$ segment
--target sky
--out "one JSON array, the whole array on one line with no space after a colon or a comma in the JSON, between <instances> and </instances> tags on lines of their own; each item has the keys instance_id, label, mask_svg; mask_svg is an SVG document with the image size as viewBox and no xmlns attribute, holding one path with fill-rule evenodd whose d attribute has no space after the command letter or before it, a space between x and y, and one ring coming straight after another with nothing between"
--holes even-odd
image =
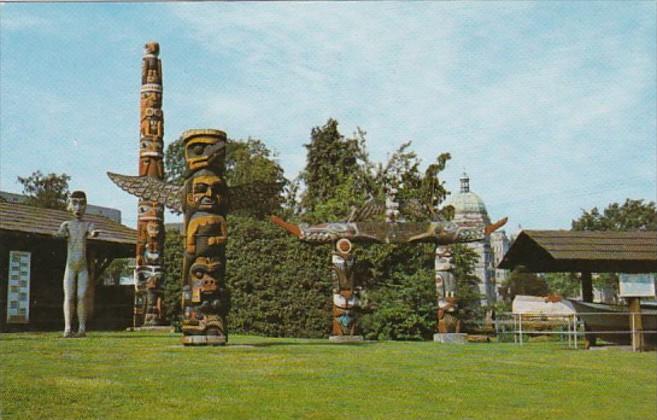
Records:
<instances>
[{"instance_id":1,"label":"sky","mask_svg":"<svg viewBox=\"0 0 657 420\"><path fill-rule=\"evenodd\" d=\"M365 131L371 159L382 162L401 144L409 140L426 167L443 151L453 155L441 177L449 191L457 192L462 171L469 173L471 189L484 200L492 220L508 216L507 233L523 229L570 229L570 222L586 210L631 198L654 201L657 189L657 4L653 2L388 2L202 3L0 4L0 190L21 193L22 187L15 178L37 171L70 174L70 188L86 190L90 203L121 209L124 224L136 226L136 199L114 186L104 173L110 171L135 176L138 164L140 71L144 42L159 41L164 77L165 146L190 128L219 128L233 138L258 137L274 151L289 180L303 170L311 127L323 125L330 117L338 120L342 134L349 136L359 127Z\"/></svg>"}]
</instances>

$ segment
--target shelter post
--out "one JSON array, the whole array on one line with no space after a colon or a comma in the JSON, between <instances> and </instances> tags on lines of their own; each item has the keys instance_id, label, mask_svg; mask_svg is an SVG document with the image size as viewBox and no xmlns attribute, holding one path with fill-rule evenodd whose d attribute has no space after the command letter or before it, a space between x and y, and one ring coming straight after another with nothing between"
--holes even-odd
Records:
<instances>
[{"instance_id":1,"label":"shelter post","mask_svg":"<svg viewBox=\"0 0 657 420\"><path fill-rule=\"evenodd\" d=\"M593 302L593 295L592 276L591 272L583 271L580 276L581 281L582 301L585 302Z\"/></svg>"},{"instance_id":2,"label":"shelter post","mask_svg":"<svg viewBox=\"0 0 657 420\"><path fill-rule=\"evenodd\" d=\"M642 335L643 328L641 315L640 298L638 297L627 297L630 315L630 325L632 333L632 347L633 351L642 351L643 347L643 333Z\"/></svg>"}]
</instances>

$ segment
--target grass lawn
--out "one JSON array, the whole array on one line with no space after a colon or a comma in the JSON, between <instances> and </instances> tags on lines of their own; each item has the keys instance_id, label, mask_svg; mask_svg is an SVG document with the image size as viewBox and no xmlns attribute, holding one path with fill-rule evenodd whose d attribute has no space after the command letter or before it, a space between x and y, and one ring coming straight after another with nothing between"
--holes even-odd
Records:
<instances>
[{"instance_id":1,"label":"grass lawn","mask_svg":"<svg viewBox=\"0 0 657 420\"><path fill-rule=\"evenodd\" d=\"M154 332L91 332L87 339L61 339L59 333L34 333L0 334L0 418L292 418L330 419L342 418L575 419L651 419L657 416L657 358L655 353L634 353L617 350L599 351L569 350L557 343L536 343L523 346L502 343L455 345L441 345L430 342L379 342L350 345L329 344L326 340L280 339L233 335L227 347L184 347L179 344L180 335Z\"/></svg>"}]
</instances>

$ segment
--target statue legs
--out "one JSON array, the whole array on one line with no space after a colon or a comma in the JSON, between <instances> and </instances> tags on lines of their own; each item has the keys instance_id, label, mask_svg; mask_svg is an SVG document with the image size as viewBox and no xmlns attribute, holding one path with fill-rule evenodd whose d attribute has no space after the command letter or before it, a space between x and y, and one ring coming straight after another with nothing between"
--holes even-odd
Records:
<instances>
[{"instance_id":1,"label":"statue legs","mask_svg":"<svg viewBox=\"0 0 657 420\"><path fill-rule=\"evenodd\" d=\"M78 273L77 290L77 314L79 323L79 327L77 335L78 337L82 337L86 335L87 308L89 289L90 291L89 282L89 278L88 271L85 269Z\"/></svg>"},{"instance_id":2,"label":"statue legs","mask_svg":"<svg viewBox=\"0 0 657 420\"><path fill-rule=\"evenodd\" d=\"M65 338L72 337L71 326L71 321L74 309L75 289L75 282L76 272L67 266L65 270L63 285L64 293L64 302L63 306L65 325L64 336Z\"/></svg>"},{"instance_id":3,"label":"statue legs","mask_svg":"<svg viewBox=\"0 0 657 420\"><path fill-rule=\"evenodd\" d=\"M77 313L79 325L77 336L82 337L86 335L86 331L87 311L90 306L89 300L90 294L89 275L86 269L79 271L73 270L67 266L65 270L63 286L64 290L64 303L63 307L65 324L64 337L68 338L73 336L71 329L71 323L77 302Z\"/></svg>"}]
</instances>

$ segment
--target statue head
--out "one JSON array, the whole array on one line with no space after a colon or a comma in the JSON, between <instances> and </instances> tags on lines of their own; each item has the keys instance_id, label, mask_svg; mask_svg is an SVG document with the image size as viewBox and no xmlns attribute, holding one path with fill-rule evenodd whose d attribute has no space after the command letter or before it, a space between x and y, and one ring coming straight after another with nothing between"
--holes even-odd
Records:
<instances>
[{"instance_id":1,"label":"statue head","mask_svg":"<svg viewBox=\"0 0 657 420\"><path fill-rule=\"evenodd\" d=\"M87 204L87 200L85 192L77 190L72 192L68 200L67 209L78 219L82 218L86 210Z\"/></svg>"}]
</instances>

